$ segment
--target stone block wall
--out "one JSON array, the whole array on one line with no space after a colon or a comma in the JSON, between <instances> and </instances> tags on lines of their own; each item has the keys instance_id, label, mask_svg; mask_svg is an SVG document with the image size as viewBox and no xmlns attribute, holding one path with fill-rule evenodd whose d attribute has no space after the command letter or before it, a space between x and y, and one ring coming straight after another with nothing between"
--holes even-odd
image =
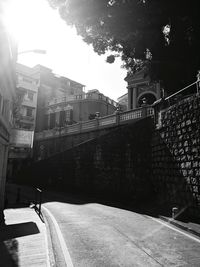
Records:
<instances>
[{"instance_id":1,"label":"stone block wall","mask_svg":"<svg viewBox=\"0 0 200 267\"><path fill-rule=\"evenodd\" d=\"M140 201L151 198L153 194L153 190L151 182L151 142L152 120L148 119L142 120L133 124L117 128L110 132L93 140L84 143L66 151L53 156L45 160L40 161L27 169L27 174L23 171L24 181L28 182L26 177L29 177L29 181L36 186L40 186L44 187L49 186L60 189L63 191L72 191L89 193L122 201L127 199L133 202Z\"/></svg>"},{"instance_id":2,"label":"stone block wall","mask_svg":"<svg viewBox=\"0 0 200 267\"><path fill-rule=\"evenodd\" d=\"M88 140L96 138L99 136L103 135L113 130L113 128L116 128L116 126L112 128L110 128L110 127L102 129L92 131L77 133L79 134L73 134L65 136L47 138L47 139L38 140L34 141L33 154L33 156L34 160L43 159L50 157L57 153L62 152L66 150L74 147Z\"/></svg>"},{"instance_id":3,"label":"stone block wall","mask_svg":"<svg viewBox=\"0 0 200 267\"><path fill-rule=\"evenodd\" d=\"M159 128L155 130L152 139L152 180L155 189L160 197L160 199L163 203L167 202L180 207L181 209L186 210L196 216L200 216L199 212L200 202L200 97L197 96L193 96L185 99L165 110L161 111L161 119Z\"/></svg>"}]
</instances>

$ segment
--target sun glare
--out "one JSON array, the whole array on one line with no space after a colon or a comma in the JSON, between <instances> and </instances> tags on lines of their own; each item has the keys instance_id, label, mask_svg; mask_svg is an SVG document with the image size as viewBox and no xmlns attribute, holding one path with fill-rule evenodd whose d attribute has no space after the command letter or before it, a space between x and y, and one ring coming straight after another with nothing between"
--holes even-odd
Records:
<instances>
[{"instance_id":1,"label":"sun glare","mask_svg":"<svg viewBox=\"0 0 200 267\"><path fill-rule=\"evenodd\" d=\"M39 55L31 53L20 54L18 58L18 62L32 67L35 65L40 64L52 69L56 73L70 78L87 85L90 89L99 87L102 91L104 87L105 93L110 88L109 84L113 83L114 85L113 95L116 94L116 85L122 84L120 88L125 88L123 78L121 78L120 82L115 82L116 78L124 75L117 62L111 66L110 64L105 64L105 58L99 56L94 53L93 49L82 41L80 36L77 36L75 29L68 26L66 24L61 18L57 11L50 7L47 0L5 0L3 21L10 34L18 41L18 52L36 49L42 49L47 51L46 55ZM111 79L111 73L113 73L115 77L112 81ZM115 74L119 72L119 76ZM111 95L110 89L109 94Z\"/></svg>"},{"instance_id":2,"label":"sun glare","mask_svg":"<svg viewBox=\"0 0 200 267\"><path fill-rule=\"evenodd\" d=\"M29 0L9 0L4 6L4 16L3 20L10 34L12 34L19 43L20 44L22 43L27 45L34 45L37 41L44 33L44 25L46 24L41 21L45 22L45 10L44 5L40 5L38 0L33 1Z\"/></svg>"},{"instance_id":3,"label":"sun glare","mask_svg":"<svg viewBox=\"0 0 200 267\"><path fill-rule=\"evenodd\" d=\"M75 30L68 28L66 24L60 17L57 11L53 10L48 4L48 0L10 0L5 3L4 9L4 23L9 32L17 41L19 50L27 50L39 48L40 49L49 50L51 54L55 53L59 56L61 48L71 52L77 45L77 40L80 43L77 36ZM79 51L82 49L80 47L76 49Z\"/></svg>"},{"instance_id":4,"label":"sun glare","mask_svg":"<svg viewBox=\"0 0 200 267\"><path fill-rule=\"evenodd\" d=\"M19 41L24 38L24 33L26 33L30 28L31 21L30 16L32 15L28 13L30 13L30 9L27 10L27 3L25 3L30 1L21 1L23 0L18 1L10 0L10 1L5 3L4 8L4 18L3 18L5 25L7 28L10 34L11 34Z\"/></svg>"}]
</instances>

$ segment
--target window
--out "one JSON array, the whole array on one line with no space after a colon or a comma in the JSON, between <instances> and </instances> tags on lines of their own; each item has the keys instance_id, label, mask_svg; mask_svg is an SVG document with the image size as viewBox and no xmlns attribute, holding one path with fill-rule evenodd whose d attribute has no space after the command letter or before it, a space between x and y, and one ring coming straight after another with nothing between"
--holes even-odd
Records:
<instances>
[{"instance_id":1,"label":"window","mask_svg":"<svg viewBox=\"0 0 200 267\"><path fill-rule=\"evenodd\" d=\"M66 118L65 113L65 111L60 111L60 122L59 120L60 126L64 126L65 118Z\"/></svg>"},{"instance_id":2,"label":"window","mask_svg":"<svg viewBox=\"0 0 200 267\"><path fill-rule=\"evenodd\" d=\"M67 122L71 122L73 119L73 110L71 109L67 110L65 112L65 121Z\"/></svg>"},{"instance_id":3,"label":"window","mask_svg":"<svg viewBox=\"0 0 200 267\"><path fill-rule=\"evenodd\" d=\"M28 99L31 101L33 101L34 93L30 92L28 92Z\"/></svg>"},{"instance_id":4,"label":"window","mask_svg":"<svg viewBox=\"0 0 200 267\"><path fill-rule=\"evenodd\" d=\"M31 117L33 114L33 109L32 108L28 108L27 106L26 115L27 116Z\"/></svg>"},{"instance_id":5,"label":"window","mask_svg":"<svg viewBox=\"0 0 200 267\"><path fill-rule=\"evenodd\" d=\"M44 130L46 130L50 127L48 127L49 125L48 124L49 120L49 116L50 115L46 114L44 116Z\"/></svg>"}]
</instances>

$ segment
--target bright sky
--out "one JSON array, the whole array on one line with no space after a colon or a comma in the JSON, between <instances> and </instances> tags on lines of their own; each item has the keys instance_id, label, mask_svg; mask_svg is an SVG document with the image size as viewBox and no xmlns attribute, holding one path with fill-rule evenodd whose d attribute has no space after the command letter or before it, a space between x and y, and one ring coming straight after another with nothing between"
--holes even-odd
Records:
<instances>
[{"instance_id":1,"label":"bright sky","mask_svg":"<svg viewBox=\"0 0 200 267\"><path fill-rule=\"evenodd\" d=\"M121 63L119 58L114 64L109 64L105 62L106 56L99 56L93 52L93 49L81 40L81 37L77 36L75 29L70 28L60 17L57 11L53 10L48 4L47 0L11 0L11 4L9 7L9 12L6 18L6 22L10 30L18 40L18 46L19 52L21 51L35 49L43 49L47 51L47 55L43 55L30 53L19 55L18 60L21 63L31 67L37 64L40 64L52 69L54 73L64 76L86 85L86 91L90 89L97 89L105 95L115 100L120 96L126 93L127 91L126 87L127 85L124 79L126 75L126 71L120 68Z\"/></svg>"}]
</instances>

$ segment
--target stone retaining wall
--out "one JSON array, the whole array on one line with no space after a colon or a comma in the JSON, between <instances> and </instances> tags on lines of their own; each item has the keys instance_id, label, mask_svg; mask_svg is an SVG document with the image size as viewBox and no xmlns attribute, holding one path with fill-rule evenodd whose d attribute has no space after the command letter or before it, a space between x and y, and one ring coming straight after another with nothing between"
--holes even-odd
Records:
<instances>
[{"instance_id":1,"label":"stone retaining wall","mask_svg":"<svg viewBox=\"0 0 200 267\"><path fill-rule=\"evenodd\" d=\"M187 209L196 216L200 216L198 207L200 207L200 97L193 96L183 100L169 108L165 110L161 111L161 118L159 127L154 133L152 139L152 180L155 189L159 194L161 201L171 203L178 206L183 209Z\"/></svg>"},{"instance_id":2,"label":"stone retaining wall","mask_svg":"<svg viewBox=\"0 0 200 267\"><path fill-rule=\"evenodd\" d=\"M127 126L123 126L116 129L109 133L75 147L66 151L53 156L46 160L39 161L27 169L27 174L23 173L24 181L28 182L26 176L30 180L28 181L36 185L44 187L48 185L65 191L70 191L91 193L120 200L127 199L134 201L147 199L154 194L150 179L151 155L151 138L152 120L149 118Z\"/></svg>"}]
</instances>

